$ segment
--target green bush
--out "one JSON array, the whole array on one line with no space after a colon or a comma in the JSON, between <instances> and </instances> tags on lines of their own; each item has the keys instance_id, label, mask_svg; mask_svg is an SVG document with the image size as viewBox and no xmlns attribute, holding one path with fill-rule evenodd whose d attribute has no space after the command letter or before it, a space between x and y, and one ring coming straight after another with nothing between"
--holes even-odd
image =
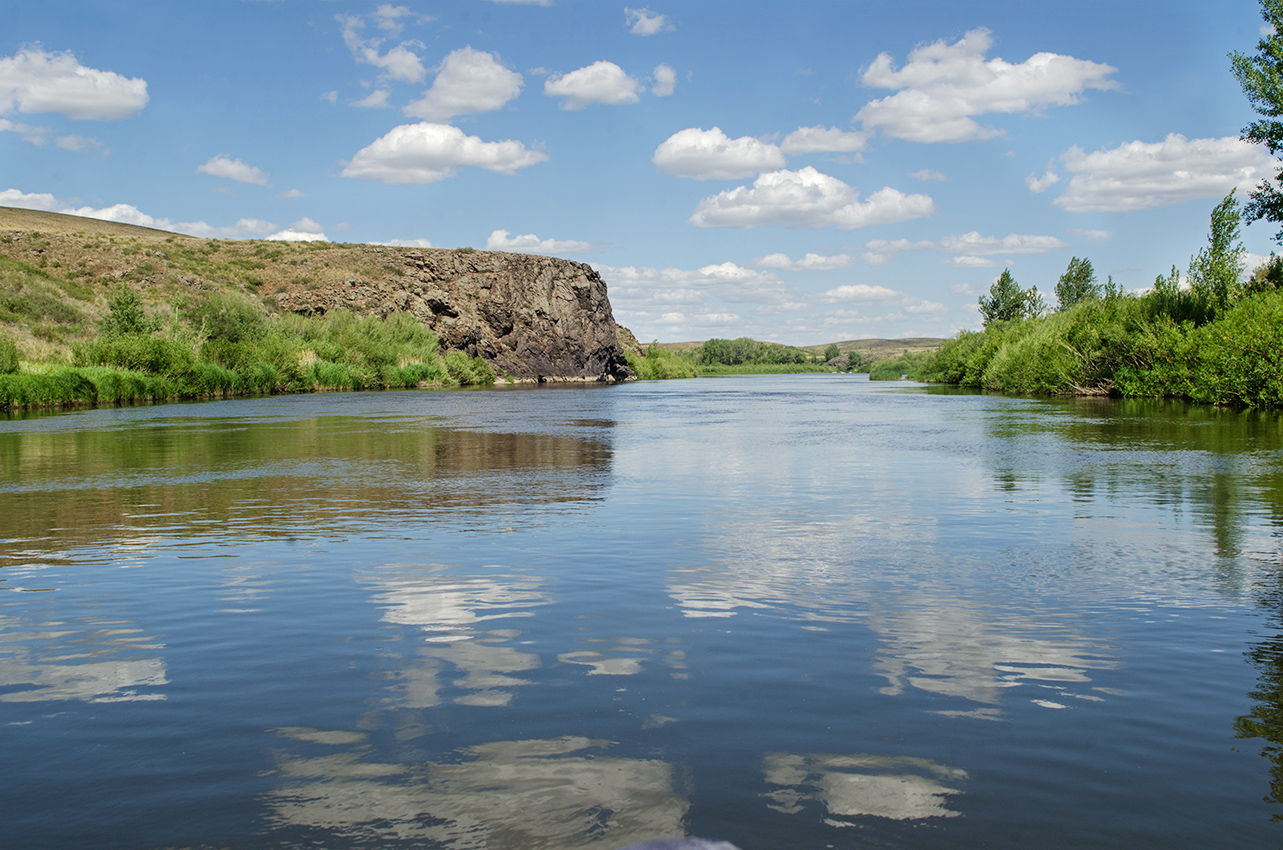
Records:
<instances>
[{"instance_id":1,"label":"green bush","mask_svg":"<svg viewBox=\"0 0 1283 850\"><path fill-rule=\"evenodd\" d=\"M12 374L18 372L21 360L20 352L15 343L6 335L0 332L0 374Z\"/></svg>"},{"instance_id":2,"label":"green bush","mask_svg":"<svg viewBox=\"0 0 1283 850\"><path fill-rule=\"evenodd\" d=\"M662 349L653 341L647 348L644 356L640 357L627 351L626 356L629 366L639 380L654 380L698 377L702 372L693 359L678 352Z\"/></svg>"}]
</instances>

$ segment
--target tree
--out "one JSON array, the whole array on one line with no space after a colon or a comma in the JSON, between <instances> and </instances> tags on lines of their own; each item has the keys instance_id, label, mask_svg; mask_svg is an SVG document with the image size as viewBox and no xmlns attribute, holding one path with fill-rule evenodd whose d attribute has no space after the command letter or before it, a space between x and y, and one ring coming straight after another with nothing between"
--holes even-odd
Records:
<instances>
[{"instance_id":1,"label":"tree","mask_svg":"<svg viewBox=\"0 0 1283 850\"><path fill-rule=\"evenodd\" d=\"M1096 282L1096 277L1091 262L1086 259L1081 259L1075 256L1071 258L1066 270L1060 277L1056 285L1055 290L1059 303L1059 310L1063 311L1080 302L1101 297L1101 287Z\"/></svg>"},{"instance_id":2,"label":"tree","mask_svg":"<svg viewBox=\"0 0 1283 850\"><path fill-rule=\"evenodd\" d=\"M124 335L149 334L160 328L159 317L149 318L144 311L140 296L123 282L108 300L109 311L100 324L100 330L103 336L110 337Z\"/></svg>"},{"instance_id":3,"label":"tree","mask_svg":"<svg viewBox=\"0 0 1283 850\"><path fill-rule=\"evenodd\" d=\"M1008 269L1005 269L990 288L988 296L979 296L979 308L986 326L995 321L1007 321L1035 317L1044 312L1045 306L1042 298L1035 286L1026 290L1019 287Z\"/></svg>"},{"instance_id":4,"label":"tree","mask_svg":"<svg viewBox=\"0 0 1283 850\"><path fill-rule=\"evenodd\" d=\"M1254 110L1263 117L1244 128L1240 137L1245 141L1265 145L1276 158L1283 147L1283 0L1260 0L1263 18L1274 30L1259 40L1256 55L1250 56L1234 51L1229 54L1233 72ZM1283 222L1283 194L1275 183L1283 183L1283 168L1273 180L1263 180L1250 195L1242 214L1249 223L1263 218L1276 223ZM1283 245L1283 228L1275 236L1275 241Z\"/></svg>"},{"instance_id":5,"label":"tree","mask_svg":"<svg viewBox=\"0 0 1283 850\"><path fill-rule=\"evenodd\" d=\"M1229 306L1241 296L1243 287L1239 281L1244 269L1242 244L1238 242L1240 214L1235 191L1231 191L1212 211L1208 246L1202 249L1191 259L1188 277L1192 291L1210 308L1208 312L1213 315Z\"/></svg>"},{"instance_id":6,"label":"tree","mask_svg":"<svg viewBox=\"0 0 1283 850\"><path fill-rule=\"evenodd\" d=\"M824 359L826 363L840 357L840 351L838 345L835 343L831 343L826 348L824 352Z\"/></svg>"}]
</instances>

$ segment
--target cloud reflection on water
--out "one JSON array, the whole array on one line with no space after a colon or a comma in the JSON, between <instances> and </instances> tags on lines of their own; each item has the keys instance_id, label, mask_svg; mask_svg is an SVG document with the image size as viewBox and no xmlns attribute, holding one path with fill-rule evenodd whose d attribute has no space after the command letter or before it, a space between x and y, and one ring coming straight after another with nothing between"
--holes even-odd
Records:
<instances>
[{"instance_id":1,"label":"cloud reflection on water","mask_svg":"<svg viewBox=\"0 0 1283 850\"><path fill-rule=\"evenodd\" d=\"M67 700L110 702L165 700L165 694L155 689L168 683L165 660L160 657L139 657L141 651L155 651L163 647L131 624L122 622L63 621L38 623L0 617L0 690L0 701L10 703Z\"/></svg>"},{"instance_id":2,"label":"cloud reflection on water","mask_svg":"<svg viewBox=\"0 0 1283 850\"><path fill-rule=\"evenodd\" d=\"M968 778L966 771L918 758L866 755L767 753L763 760L766 782L779 787L765 795L771 808L785 814L801 814L807 801L819 801L829 814L823 821L830 826L858 826L850 818L868 816L899 820L958 817L960 813L948 808L949 797L963 792L944 783L956 784Z\"/></svg>"},{"instance_id":3,"label":"cloud reflection on water","mask_svg":"<svg viewBox=\"0 0 1283 850\"><path fill-rule=\"evenodd\" d=\"M554 739L499 741L464 748L458 761L417 763L378 762L365 744L340 753L281 757L277 772L286 782L266 797L273 825L316 828L343 839L430 842L455 850L567 850L589 846L616 847L656 838L684 835L683 818L690 804L675 792L675 769L665 761L607 756L608 742L568 736ZM348 737L311 730L278 730L300 744L348 743Z\"/></svg>"}]
</instances>

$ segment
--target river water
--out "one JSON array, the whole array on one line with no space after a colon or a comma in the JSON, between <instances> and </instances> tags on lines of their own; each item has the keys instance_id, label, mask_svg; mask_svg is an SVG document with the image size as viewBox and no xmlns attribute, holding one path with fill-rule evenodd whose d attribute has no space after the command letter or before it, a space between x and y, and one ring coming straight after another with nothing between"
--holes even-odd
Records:
<instances>
[{"instance_id":1,"label":"river water","mask_svg":"<svg viewBox=\"0 0 1283 850\"><path fill-rule=\"evenodd\" d=\"M744 850L854 848L1182 848L1279 846L1283 826L1283 418L1173 404L1003 398L838 375L714 378L605 387L312 395L0 419L0 846L18 848L615 848L651 838L689 834L731 841Z\"/></svg>"}]
</instances>

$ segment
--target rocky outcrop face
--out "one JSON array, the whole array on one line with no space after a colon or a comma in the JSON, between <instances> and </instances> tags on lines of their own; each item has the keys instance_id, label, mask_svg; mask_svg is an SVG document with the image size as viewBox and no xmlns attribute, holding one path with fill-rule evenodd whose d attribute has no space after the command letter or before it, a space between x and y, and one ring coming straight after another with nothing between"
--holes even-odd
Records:
<instances>
[{"instance_id":1,"label":"rocky outcrop face","mask_svg":"<svg viewBox=\"0 0 1283 850\"><path fill-rule=\"evenodd\" d=\"M274 296L282 309L303 314L321 314L337 309L383 316L407 311L432 328L446 349L457 349L485 359L498 373L524 381L621 381L632 377L620 342L604 282L590 266L562 259L500 252L395 248L363 246L369 257L369 279L293 287Z\"/></svg>"}]
</instances>

